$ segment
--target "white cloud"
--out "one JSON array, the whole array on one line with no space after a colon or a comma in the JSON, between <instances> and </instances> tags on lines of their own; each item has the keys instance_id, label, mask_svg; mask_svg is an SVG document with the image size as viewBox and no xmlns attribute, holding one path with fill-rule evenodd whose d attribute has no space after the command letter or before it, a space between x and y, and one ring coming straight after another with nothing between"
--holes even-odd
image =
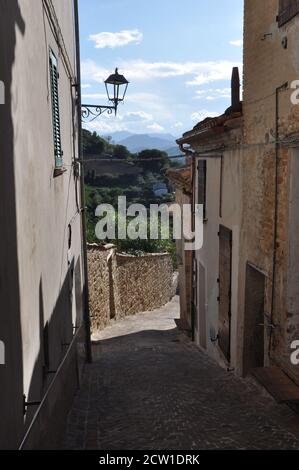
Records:
<instances>
[{"instance_id":1,"label":"white cloud","mask_svg":"<svg viewBox=\"0 0 299 470\"><path fill-rule=\"evenodd\" d=\"M227 80L231 78L232 70L234 66L242 67L242 64L224 60L205 62L146 62L142 60L133 60L131 61L122 61L118 64L121 73L125 75L128 80L132 81L154 79L159 78L182 77L191 77L187 82L188 85L201 85L223 80ZM98 65L93 60L87 60L82 63L82 77L88 81L93 80L99 82L103 82L111 72L104 68Z\"/></svg>"},{"instance_id":2,"label":"white cloud","mask_svg":"<svg viewBox=\"0 0 299 470\"><path fill-rule=\"evenodd\" d=\"M95 34L89 36L89 40L95 42L95 47L101 49L109 47L110 48L114 48L124 46L132 43L134 44L138 44L142 41L143 35L137 28L133 30L123 30L119 32L114 33L110 32L103 32Z\"/></svg>"},{"instance_id":3,"label":"white cloud","mask_svg":"<svg viewBox=\"0 0 299 470\"><path fill-rule=\"evenodd\" d=\"M162 97L153 93L141 92L136 92L134 93L128 93L126 96L124 106L119 107L118 117L124 115L127 111L128 108L131 113L139 113L140 117L143 115L144 120L152 120L154 115L158 116L161 119L172 119L172 110L167 106ZM82 99L85 103L94 104L107 104L108 102L106 93L82 93ZM138 111L134 111L137 107ZM132 120L132 115L130 119Z\"/></svg>"},{"instance_id":4,"label":"white cloud","mask_svg":"<svg viewBox=\"0 0 299 470\"><path fill-rule=\"evenodd\" d=\"M211 118L219 116L220 113L215 112L206 110L200 110L202 111L192 113L191 118L192 121L196 121L198 122L202 121L208 117L212 117Z\"/></svg>"},{"instance_id":5,"label":"white cloud","mask_svg":"<svg viewBox=\"0 0 299 470\"><path fill-rule=\"evenodd\" d=\"M83 93L82 95L82 99L95 100L108 100L107 95L106 93Z\"/></svg>"},{"instance_id":6,"label":"white cloud","mask_svg":"<svg viewBox=\"0 0 299 470\"><path fill-rule=\"evenodd\" d=\"M200 64L199 63L194 72L195 78L187 82L187 85L202 85L215 82L222 80L230 80L232 75L232 70L234 66L242 67L242 64L235 64L234 62L226 61L217 61L213 62L208 62Z\"/></svg>"},{"instance_id":7,"label":"white cloud","mask_svg":"<svg viewBox=\"0 0 299 470\"><path fill-rule=\"evenodd\" d=\"M153 123L153 124L147 126L147 130L148 129L155 132L163 132L165 130L163 126L162 126L157 123Z\"/></svg>"},{"instance_id":8,"label":"white cloud","mask_svg":"<svg viewBox=\"0 0 299 470\"><path fill-rule=\"evenodd\" d=\"M126 96L125 101L125 106L131 106L138 109L142 108L143 111L155 116L159 116L157 118L165 120L173 118L173 111L165 101L165 97L157 94L146 92L138 92L132 93L129 91Z\"/></svg>"},{"instance_id":9,"label":"white cloud","mask_svg":"<svg viewBox=\"0 0 299 470\"><path fill-rule=\"evenodd\" d=\"M157 123L149 124L148 125L148 121L144 121L140 120L133 121L125 117L127 116L113 118L102 115L101 118L92 122L84 124L84 128L86 128L92 132L95 131L101 135L106 134L111 134L115 132L122 131L129 131L133 133L148 133L149 131L159 133L163 133L165 128Z\"/></svg>"},{"instance_id":10,"label":"white cloud","mask_svg":"<svg viewBox=\"0 0 299 470\"><path fill-rule=\"evenodd\" d=\"M131 111L133 112L128 112L121 118L127 121L134 121L132 122L139 121L151 121L153 118L154 117L150 114L143 111Z\"/></svg>"},{"instance_id":11,"label":"white cloud","mask_svg":"<svg viewBox=\"0 0 299 470\"><path fill-rule=\"evenodd\" d=\"M172 128L176 129L181 128L183 127L183 123L181 122L177 122L173 124Z\"/></svg>"},{"instance_id":12,"label":"white cloud","mask_svg":"<svg viewBox=\"0 0 299 470\"><path fill-rule=\"evenodd\" d=\"M228 43L234 46L240 47L243 46L243 40L241 39L237 40L232 40Z\"/></svg>"},{"instance_id":13,"label":"white cloud","mask_svg":"<svg viewBox=\"0 0 299 470\"><path fill-rule=\"evenodd\" d=\"M97 66L97 65L94 61L90 60L86 60L81 63L81 65L82 79L87 80L91 80L102 83L112 72L113 71Z\"/></svg>"},{"instance_id":14,"label":"white cloud","mask_svg":"<svg viewBox=\"0 0 299 470\"><path fill-rule=\"evenodd\" d=\"M84 89L91 88L91 85L89 84L81 84L81 88Z\"/></svg>"},{"instance_id":15,"label":"white cloud","mask_svg":"<svg viewBox=\"0 0 299 470\"><path fill-rule=\"evenodd\" d=\"M218 88L212 89L214 88L210 88L206 89L198 90L196 92L196 99L202 99L210 101L213 101L221 98L225 98L226 99L231 97L231 89L229 88Z\"/></svg>"},{"instance_id":16,"label":"white cloud","mask_svg":"<svg viewBox=\"0 0 299 470\"><path fill-rule=\"evenodd\" d=\"M113 133L119 131L129 131L135 133L145 133L153 118L151 114L147 113L144 111L129 111L125 113L119 113L115 116L111 116L106 114L103 114L100 119L98 119L89 123L85 123L83 126L91 131L95 131L101 134ZM159 124L155 124L152 129L158 132L163 130L162 126L156 127Z\"/></svg>"},{"instance_id":17,"label":"white cloud","mask_svg":"<svg viewBox=\"0 0 299 470\"><path fill-rule=\"evenodd\" d=\"M127 130L127 128L124 124L119 121L115 120L106 120L102 118L89 123L85 123L84 126L86 128L92 132L95 131L101 135L101 134L105 134L114 133L114 132Z\"/></svg>"}]
</instances>

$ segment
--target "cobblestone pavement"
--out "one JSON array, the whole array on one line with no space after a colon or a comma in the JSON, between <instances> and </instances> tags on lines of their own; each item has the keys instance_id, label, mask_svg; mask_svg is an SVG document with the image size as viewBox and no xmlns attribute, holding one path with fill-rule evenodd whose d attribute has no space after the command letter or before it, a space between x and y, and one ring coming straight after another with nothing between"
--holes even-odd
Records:
<instances>
[{"instance_id":1,"label":"cobblestone pavement","mask_svg":"<svg viewBox=\"0 0 299 470\"><path fill-rule=\"evenodd\" d=\"M217 449L299 449L299 417L284 405L279 405L252 379L241 379L222 369L176 330L174 320L178 315L178 301L176 297L170 304L157 311L129 317L107 328L98 337L99 343L94 346L94 363L87 366L84 381L75 401L69 417L64 447L68 449L143 450L156 449L188 450Z\"/></svg>"}]
</instances>

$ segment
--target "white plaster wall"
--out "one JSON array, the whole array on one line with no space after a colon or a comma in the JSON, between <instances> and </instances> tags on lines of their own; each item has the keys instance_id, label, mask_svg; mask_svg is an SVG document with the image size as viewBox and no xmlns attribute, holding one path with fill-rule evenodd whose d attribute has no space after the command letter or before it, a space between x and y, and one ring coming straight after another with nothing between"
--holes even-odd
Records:
<instances>
[{"instance_id":1,"label":"white plaster wall","mask_svg":"<svg viewBox=\"0 0 299 470\"><path fill-rule=\"evenodd\" d=\"M11 110L13 126L13 154L6 154L5 158L12 159L14 167L17 241L17 255L19 282L22 354L21 363L8 363L8 368L17 368L23 375L22 389L27 398L37 400L41 398L48 384L43 378L43 349L42 345L44 324L49 323L49 335L50 369L56 371L66 350L63 344L69 343L73 336L72 323L76 322L76 317L82 318L82 304L79 299L82 293L83 272L81 262L82 243L81 234L81 220L76 203L76 189L72 166L77 148L77 132L73 128L72 102L73 98L68 77L62 62L56 41L47 19L43 12L43 1L35 0L33 9L32 0L19 0L18 7L24 26L23 33L16 27L16 40L10 89L12 100L8 105ZM49 74L49 46L53 49L58 59L60 77L59 88L63 156L66 172L61 176L54 178L53 174L55 163L54 155ZM72 66L75 74L75 45L72 0L56 1L54 3ZM69 277L69 260L74 260L74 265L81 270L81 285L77 287L77 296L78 311L70 306L71 297ZM68 250L68 224L72 224L72 247ZM20 433L19 424L15 428L13 439L17 440ZM7 295L12 297L17 286L11 285ZM80 205L80 183L77 184L78 198ZM22 411L19 406L17 413L23 420ZM18 400L23 398L11 396L11 400ZM5 314L9 322L10 311ZM13 3L7 2L7 8Z\"/></svg>"},{"instance_id":2,"label":"white plaster wall","mask_svg":"<svg viewBox=\"0 0 299 470\"><path fill-rule=\"evenodd\" d=\"M219 225L221 224L232 230L233 234L232 273L232 289L231 310L232 314L231 335L231 367L235 368L237 364L236 356L237 332L237 321L239 308L238 297L239 263L239 234L241 207L241 177L239 152L224 152L223 157L222 184L222 218L219 211L220 201L220 184L221 162L220 157L215 156L207 159L206 221L204 225L204 241L203 248L196 252L196 260L202 264L206 271L206 324L207 352L221 364L227 366L226 362L217 344L210 341L210 329L214 328L217 335L218 329L219 304L217 299L219 295L219 286L217 280L219 276ZM195 177L195 193L197 196L197 182L199 178ZM196 332L196 341L199 345L199 332Z\"/></svg>"},{"instance_id":3,"label":"white plaster wall","mask_svg":"<svg viewBox=\"0 0 299 470\"><path fill-rule=\"evenodd\" d=\"M202 264L205 269L205 278L206 324L207 352L217 359L218 355L216 349L210 340L210 328L214 327L217 332L218 326L218 285L217 280L218 276L219 252L218 248L219 214L219 200L220 194L219 190L220 184L220 158L215 157L207 159L206 205L206 216L207 220L204 224L203 235L203 245L202 249L196 252L196 260ZM198 174L195 179L195 193L197 199L198 191ZM199 344L199 329L196 333L195 341ZM200 324L199 316L200 314L197 310L197 325ZM196 171L197 173L198 159L196 165Z\"/></svg>"}]
</instances>

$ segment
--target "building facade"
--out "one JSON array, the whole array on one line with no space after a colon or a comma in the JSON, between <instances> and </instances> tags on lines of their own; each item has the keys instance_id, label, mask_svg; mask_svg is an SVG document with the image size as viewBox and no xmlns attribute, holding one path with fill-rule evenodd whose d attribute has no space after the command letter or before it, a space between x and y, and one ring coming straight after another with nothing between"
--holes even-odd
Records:
<instances>
[{"instance_id":1,"label":"building facade","mask_svg":"<svg viewBox=\"0 0 299 470\"><path fill-rule=\"evenodd\" d=\"M179 276L178 281L178 288L180 299L180 313L179 328L187 332L192 331L192 251L185 250L185 245L183 221L183 217L181 217L181 231L182 237L176 240L176 252L177 268ZM185 168L175 169L170 169L166 172L168 177L175 190L175 204L183 210L184 205L190 205L192 200L191 169L190 162L188 159L188 164ZM175 210L173 212L170 204L170 211L175 218Z\"/></svg>"},{"instance_id":2,"label":"building facade","mask_svg":"<svg viewBox=\"0 0 299 470\"><path fill-rule=\"evenodd\" d=\"M29 448L51 448L57 445L72 398L79 382L88 342L88 329L84 323L86 308L85 252L82 234L82 207L79 156L81 124L78 103L79 82L78 69L78 21L76 0L36 0L33 8L31 0L1 0L0 31L1 54L0 59L0 79L5 88L5 104L0 105L0 217L1 236L0 259L0 339L5 349L5 364L0 366L0 449Z\"/></svg>"},{"instance_id":3,"label":"building facade","mask_svg":"<svg viewBox=\"0 0 299 470\"><path fill-rule=\"evenodd\" d=\"M245 5L244 51L244 146L242 162L243 182L243 213L241 231L241 245L240 259L242 271L240 304L244 305L243 319L240 323L239 333L243 338L243 345L240 349L238 361L245 371L252 365L250 361L250 350L264 350L264 356L260 353L259 362L265 365L275 363L294 379L299 382L299 369L290 362L290 349L292 341L299 338L299 286L298 282L299 246L297 233L298 219L298 159L299 105L292 102L293 82L299 78L298 44L299 22L299 1L287 0L262 2L246 0ZM256 320L264 325L258 344L247 336L252 332L251 319L253 302L264 304L264 321ZM251 300L253 290L257 292L256 298ZM248 263L256 267L255 272Z\"/></svg>"},{"instance_id":4,"label":"building facade","mask_svg":"<svg viewBox=\"0 0 299 470\"><path fill-rule=\"evenodd\" d=\"M251 369L277 366L299 383L299 369L290 362L292 340L299 340L299 246L297 233L298 219L298 157L299 105L293 103L294 82L299 76L298 45L299 19L299 1L268 1L245 0L244 33L244 95L241 103L239 94L238 71L234 68L232 80L232 103L222 116L207 119L182 136L177 142L187 155L192 154L193 168L193 202L204 206L204 243L202 249L194 253L193 270L195 280L193 292L195 315L194 329L196 342L222 365L245 376Z\"/></svg>"}]
</instances>

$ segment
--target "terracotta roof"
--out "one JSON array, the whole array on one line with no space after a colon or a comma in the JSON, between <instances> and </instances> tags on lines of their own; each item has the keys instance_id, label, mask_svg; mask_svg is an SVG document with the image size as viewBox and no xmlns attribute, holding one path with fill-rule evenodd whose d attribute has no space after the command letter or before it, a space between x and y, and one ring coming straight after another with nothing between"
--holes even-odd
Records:
<instances>
[{"instance_id":1,"label":"terracotta roof","mask_svg":"<svg viewBox=\"0 0 299 470\"><path fill-rule=\"evenodd\" d=\"M206 138L210 134L218 134L226 131L227 129L225 126L226 123L234 119L242 117L242 103L240 103L240 110L232 112L231 108L227 109L224 114L213 118L209 117L201 121L195 125L193 129L184 133L182 137L177 140L178 144L186 142L190 138L197 137L201 137Z\"/></svg>"},{"instance_id":2,"label":"terracotta roof","mask_svg":"<svg viewBox=\"0 0 299 470\"><path fill-rule=\"evenodd\" d=\"M188 167L187 168L177 169L170 169L167 171L167 175L172 182L176 185L189 192L191 191L191 169L192 168Z\"/></svg>"}]
</instances>

